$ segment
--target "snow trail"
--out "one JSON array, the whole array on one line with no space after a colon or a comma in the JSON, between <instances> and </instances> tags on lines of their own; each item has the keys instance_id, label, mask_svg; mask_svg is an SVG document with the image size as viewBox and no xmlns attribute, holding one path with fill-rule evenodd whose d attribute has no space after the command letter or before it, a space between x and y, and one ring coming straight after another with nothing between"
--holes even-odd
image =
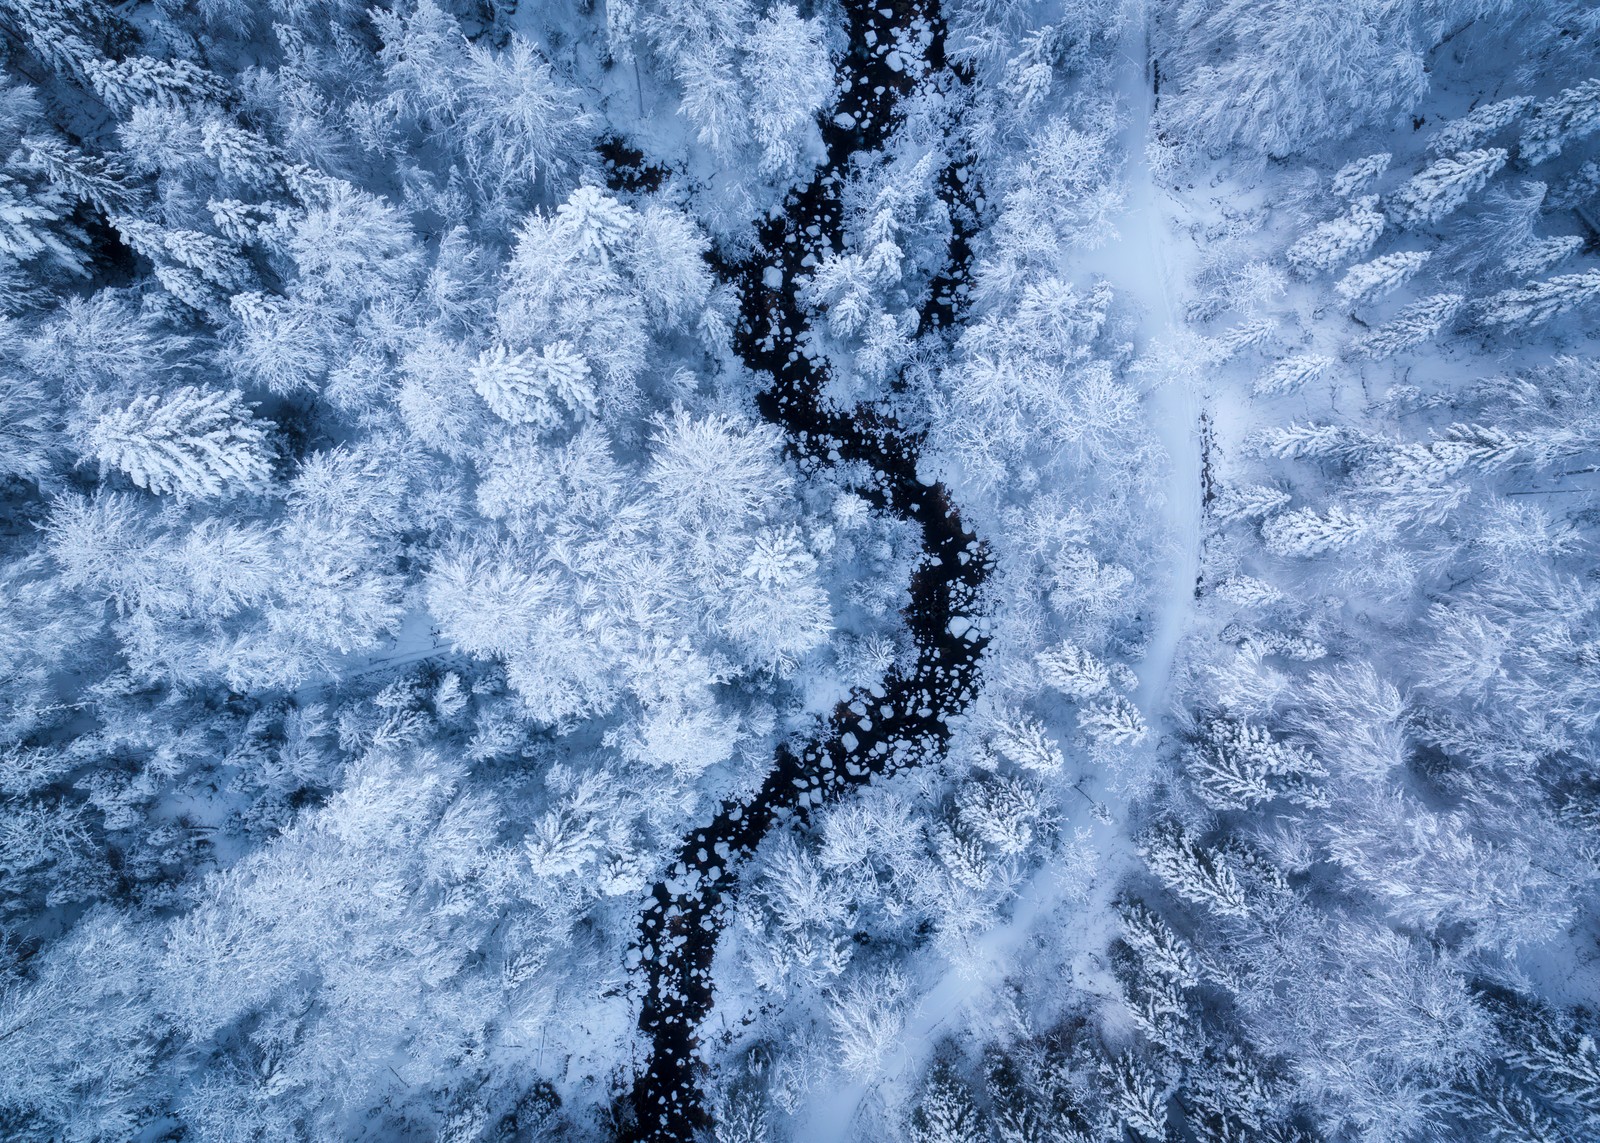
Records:
<instances>
[{"instance_id":1,"label":"snow trail","mask_svg":"<svg viewBox=\"0 0 1600 1143\"><path fill-rule=\"evenodd\" d=\"M1173 247L1148 159L1148 144L1156 107L1146 0L1126 0L1115 93L1129 114L1120 139L1126 156L1126 196L1116 238L1097 251L1069 255L1062 269L1075 277L1099 276L1110 280L1119 297L1133 302L1141 317L1137 348L1141 355L1179 330L1169 253ZM1042 919L1066 904L1060 890L1066 870L1047 862L1022 885L1008 919L979 938L961 964L949 966L923 994L874 1083L853 1082L814 1092L811 1103L794 1117L797 1138L822 1141L855 1139L867 1101L897 1082L915 1077L950 1018L991 993ZM1144 408L1169 458L1162 505L1165 541L1159 552L1167 571L1150 617L1151 638L1137 671L1137 702L1154 727L1165 722L1168 683L1193 606L1199 569L1202 511L1201 403L1186 380L1152 375ZM1123 865L1136 859L1130 837L1115 827L1097 832L1104 860L1095 892L1075 910L1086 917L1107 917ZM1099 986L1097 964L1079 957L1071 969L1076 988L1093 991ZM1102 942L1098 933L1080 930L1086 952Z\"/></svg>"}]
</instances>

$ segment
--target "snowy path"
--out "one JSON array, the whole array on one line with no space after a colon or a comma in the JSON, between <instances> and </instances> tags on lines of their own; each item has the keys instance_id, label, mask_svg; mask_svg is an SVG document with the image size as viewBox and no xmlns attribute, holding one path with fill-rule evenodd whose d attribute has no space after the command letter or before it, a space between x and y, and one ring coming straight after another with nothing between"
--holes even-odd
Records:
<instances>
[{"instance_id":1,"label":"snowy path","mask_svg":"<svg viewBox=\"0 0 1600 1143\"><path fill-rule=\"evenodd\" d=\"M838 1083L812 1093L811 1102L794 1117L795 1137L822 1142L852 1140L863 1127L863 1110L873 1096L914 1077L954 1016L990 994L1042 920L1059 908L1087 916L1106 916L1119 876L1118 864L1134 859L1130 839L1116 826L1096 833L1103 857L1097 890L1089 901L1074 905L1061 899L1062 870L1050 864L1041 868L1021 887L1009 918L979 938L963 965L949 967L922 996L874 1084ZM1179 328L1169 257L1171 233L1160 212L1159 193L1146 160L1146 145L1155 108L1144 0L1127 0L1117 91L1129 115L1122 142L1126 159L1127 196L1116 239L1088 255L1074 254L1065 269L1077 277L1104 276L1142 315L1138 348L1141 352ZM1168 680L1193 606L1201 537L1201 456L1198 396L1186 382L1154 377L1145 408L1170 460L1163 497L1165 582L1157 592L1151 642L1139 667L1138 703L1154 725L1164 721ZM1080 957L1071 966L1075 987L1091 990L1099 987L1097 966ZM1097 934L1086 934L1085 949L1101 942Z\"/></svg>"},{"instance_id":2,"label":"snowy path","mask_svg":"<svg viewBox=\"0 0 1600 1143\"><path fill-rule=\"evenodd\" d=\"M1164 715L1167 684L1193 603L1199 569L1202 513L1200 399L1186 379L1156 377L1146 405L1151 426L1169 455L1164 506L1169 580L1158 597L1152 626L1153 637L1139 668L1139 705L1153 721ZM1147 0L1127 0L1125 44L1137 49L1137 55L1125 51L1119 94L1129 107L1130 123L1125 133L1128 159L1128 194L1120 242L1131 256L1124 264L1124 272L1110 275L1121 296L1136 298L1144 315L1142 350L1182 328L1174 303L1174 272L1169 259L1179 248L1161 211L1159 196L1147 159L1147 146L1155 109L1155 94L1148 41Z\"/></svg>"}]
</instances>

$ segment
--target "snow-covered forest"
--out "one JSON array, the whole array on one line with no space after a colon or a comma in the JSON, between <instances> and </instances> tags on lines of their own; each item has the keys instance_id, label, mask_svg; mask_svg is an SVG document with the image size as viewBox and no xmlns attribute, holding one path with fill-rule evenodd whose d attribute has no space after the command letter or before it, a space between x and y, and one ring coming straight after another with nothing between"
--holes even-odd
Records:
<instances>
[{"instance_id":1,"label":"snow-covered forest","mask_svg":"<svg viewBox=\"0 0 1600 1143\"><path fill-rule=\"evenodd\" d=\"M1583 0L0 0L0 1139L46 1141L698 1141L702 1143L1589 1143L1600 1125L1600 5Z\"/></svg>"}]
</instances>

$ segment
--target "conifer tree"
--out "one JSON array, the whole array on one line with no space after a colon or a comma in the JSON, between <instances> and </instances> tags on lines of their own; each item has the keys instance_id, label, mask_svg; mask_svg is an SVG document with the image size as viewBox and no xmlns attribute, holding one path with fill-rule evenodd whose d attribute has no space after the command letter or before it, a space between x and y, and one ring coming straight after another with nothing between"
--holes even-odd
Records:
<instances>
[{"instance_id":1,"label":"conifer tree","mask_svg":"<svg viewBox=\"0 0 1600 1143\"><path fill-rule=\"evenodd\" d=\"M636 214L616 199L593 186L580 186L557 208L558 234L574 242L579 251L603 261L621 247L633 228Z\"/></svg>"},{"instance_id":2,"label":"conifer tree","mask_svg":"<svg viewBox=\"0 0 1600 1143\"><path fill-rule=\"evenodd\" d=\"M1355 159L1340 168L1333 177L1330 188L1333 194L1342 198L1350 198L1364 191L1370 183L1379 178L1388 170L1392 157L1390 153L1382 152Z\"/></svg>"},{"instance_id":3,"label":"conifer tree","mask_svg":"<svg viewBox=\"0 0 1600 1143\"><path fill-rule=\"evenodd\" d=\"M1494 148L1461 152L1436 160L1385 200L1385 212L1392 223L1403 228L1416 228L1437 222L1466 202L1470 196L1485 186L1490 178L1504 166L1508 155L1504 149Z\"/></svg>"},{"instance_id":4,"label":"conifer tree","mask_svg":"<svg viewBox=\"0 0 1600 1143\"><path fill-rule=\"evenodd\" d=\"M1305 748L1273 739L1269 731L1245 721L1218 720L1208 727L1202 740L1184 754L1189 775L1202 799L1216 809L1241 810L1281 797L1302 805L1323 805L1326 796L1313 783L1328 775Z\"/></svg>"},{"instance_id":5,"label":"conifer tree","mask_svg":"<svg viewBox=\"0 0 1600 1143\"><path fill-rule=\"evenodd\" d=\"M1354 353L1376 359L1381 359L1424 344L1444 331L1462 310L1466 300L1462 294L1442 293L1424 298L1403 308L1390 320L1357 340L1351 348Z\"/></svg>"},{"instance_id":6,"label":"conifer tree","mask_svg":"<svg viewBox=\"0 0 1600 1143\"><path fill-rule=\"evenodd\" d=\"M1373 522L1365 516L1335 504L1323 515L1307 507L1282 513L1267 520L1261 528L1266 548L1275 554L1308 558L1352 545L1376 533Z\"/></svg>"},{"instance_id":7,"label":"conifer tree","mask_svg":"<svg viewBox=\"0 0 1600 1143\"><path fill-rule=\"evenodd\" d=\"M1111 685L1111 675L1105 664L1085 650L1070 642L1063 642L1052 650L1041 652L1035 658L1046 684L1071 698L1080 699L1096 697L1108 691Z\"/></svg>"},{"instance_id":8,"label":"conifer tree","mask_svg":"<svg viewBox=\"0 0 1600 1143\"><path fill-rule=\"evenodd\" d=\"M976 1106L967 1086L948 1061L941 1057L932 1065L919 1101L910 1118L910 1136L914 1143L973 1143L982 1136L982 1127Z\"/></svg>"},{"instance_id":9,"label":"conifer tree","mask_svg":"<svg viewBox=\"0 0 1600 1143\"><path fill-rule=\"evenodd\" d=\"M1384 214L1379 208L1377 195L1368 195L1354 201L1346 214L1319 225L1289 248L1287 257L1290 264L1304 275L1330 270L1340 263L1367 253L1382 234L1385 224Z\"/></svg>"},{"instance_id":10,"label":"conifer tree","mask_svg":"<svg viewBox=\"0 0 1600 1143\"><path fill-rule=\"evenodd\" d=\"M133 55L117 61L93 60L84 68L96 93L117 115L125 115L141 104L151 103L173 109L191 102L222 99L227 93L227 86L212 73L186 60L166 60L144 55Z\"/></svg>"},{"instance_id":11,"label":"conifer tree","mask_svg":"<svg viewBox=\"0 0 1600 1143\"><path fill-rule=\"evenodd\" d=\"M1600 78L1591 78L1576 86L1563 91L1555 98L1538 105L1519 144L1519 159L1530 164L1540 163L1559 155L1568 144L1585 138L1600 128Z\"/></svg>"},{"instance_id":12,"label":"conifer tree","mask_svg":"<svg viewBox=\"0 0 1600 1143\"><path fill-rule=\"evenodd\" d=\"M1259 485L1228 488L1219 498L1212 510L1223 520L1261 519L1270 516L1288 505L1291 500L1290 494L1281 489Z\"/></svg>"},{"instance_id":13,"label":"conifer tree","mask_svg":"<svg viewBox=\"0 0 1600 1143\"><path fill-rule=\"evenodd\" d=\"M1186 989L1199 983L1198 962L1193 949L1159 916L1146 906L1135 901L1125 903L1120 910L1123 941L1138 955L1147 971L1166 978Z\"/></svg>"},{"instance_id":14,"label":"conifer tree","mask_svg":"<svg viewBox=\"0 0 1600 1143\"><path fill-rule=\"evenodd\" d=\"M1234 870L1223 855L1196 842L1177 823L1166 823L1153 828L1139 849L1146 865L1167 888L1186 900L1199 905L1222 917L1241 918L1249 916L1249 906Z\"/></svg>"},{"instance_id":15,"label":"conifer tree","mask_svg":"<svg viewBox=\"0 0 1600 1143\"><path fill-rule=\"evenodd\" d=\"M593 415L598 411L598 401L590 383L588 363L568 342L558 341L544 347L538 354L528 349L512 355L502 346L481 354L472 372L473 384L491 410L502 419L514 424L528 424L545 430L556 428L568 414Z\"/></svg>"},{"instance_id":16,"label":"conifer tree","mask_svg":"<svg viewBox=\"0 0 1600 1143\"><path fill-rule=\"evenodd\" d=\"M271 472L266 426L253 418L238 391L205 390L195 386L183 386L164 394L146 394L101 415L87 431L89 447L102 463L125 472L134 483L155 493L178 493L199 497L215 497L234 490L259 490L269 483Z\"/></svg>"},{"instance_id":17,"label":"conifer tree","mask_svg":"<svg viewBox=\"0 0 1600 1143\"><path fill-rule=\"evenodd\" d=\"M1390 254L1352 267L1335 286L1335 290L1345 303L1352 306L1368 303L1396 290L1406 283L1432 257L1429 251Z\"/></svg>"},{"instance_id":18,"label":"conifer tree","mask_svg":"<svg viewBox=\"0 0 1600 1143\"><path fill-rule=\"evenodd\" d=\"M1517 120L1533 101L1530 96L1518 96L1482 105L1461 118L1450 120L1429 141L1427 150L1434 155L1445 155L1457 153L1473 148Z\"/></svg>"},{"instance_id":19,"label":"conifer tree","mask_svg":"<svg viewBox=\"0 0 1600 1143\"><path fill-rule=\"evenodd\" d=\"M1299 354L1282 359L1274 364L1256 380L1253 391L1258 396L1279 396L1296 391L1323 374L1335 362L1332 358L1317 354Z\"/></svg>"},{"instance_id":20,"label":"conifer tree","mask_svg":"<svg viewBox=\"0 0 1600 1143\"><path fill-rule=\"evenodd\" d=\"M1149 736L1149 728L1137 706L1126 697L1115 695L1079 708L1077 725L1097 748L1137 746Z\"/></svg>"},{"instance_id":21,"label":"conifer tree","mask_svg":"<svg viewBox=\"0 0 1600 1143\"><path fill-rule=\"evenodd\" d=\"M1105 1061L1101 1069L1101 1078L1105 1088L1108 1105L1124 1126L1137 1137L1156 1143L1165 1138L1167 1129L1166 1092L1151 1069L1131 1053L1125 1052L1112 1060Z\"/></svg>"},{"instance_id":22,"label":"conifer tree","mask_svg":"<svg viewBox=\"0 0 1600 1143\"><path fill-rule=\"evenodd\" d=\"M65 220L68 210L62 194L50 189L32 192L8 175L0 172L0 260L13 263L26 262L44 256L76 274L86 274L87 257L79 247L86 242L85 236Z\"/></svg>"},{"instance_id":23,"label":"conifer tree","mask_svg":"<svg viewBox=\"0 0 1600 1143\"><path fill-rule=\"evenodd\" d=\"M1600 270L1558 276L1520 288L1497 293L1484 300L1480 319L1492 326L1513 326L1525 328L1542 324L1574 309L1600 299Z\"/></svg>"},{"instance_id":24,"label":"conifer tree","mask_svg":"<svg viewBox=\"0 0 1600 1143\"><path fill-rule=\"evenodd\" d=\"M108 216L130 213L138 202L138 192L131 184L131 177L114 158L87 154L56 136L31 135L22 138L21 147L26 167L43 175L53 188L91 204Z\"/></svg>"}]
</instances>

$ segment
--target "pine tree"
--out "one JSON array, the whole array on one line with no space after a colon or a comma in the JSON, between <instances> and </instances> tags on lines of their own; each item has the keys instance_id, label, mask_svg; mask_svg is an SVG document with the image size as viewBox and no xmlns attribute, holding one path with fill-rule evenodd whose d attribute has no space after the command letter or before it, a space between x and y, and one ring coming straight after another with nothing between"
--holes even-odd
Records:
<instances>
[{"instance_id":1,"label":"pine tree","mask_svg":"<svg viewBox=\"0 0 1600 1143\"><path fill-rule=\"evenodd\" d=\"M761 170L775 174L792 170L797 163L802 132L810 130L816 116L825 104L834 84L820 20L801 18L791 4L778 4L769 9L753 26L744 45L746 55L740 67L755 94L749 109L755 137L762 147Z\"/></svg>"},{"instance_id":2,"label":"pine tree","mask_svg":"<svg viewBox=\"0 0 1600 1143\"><path fill-rule=\"evenodd\" d=\"M1078 711L1077 724L1097 748L1120 747L1131 747L1142 743L1149 736L1149 728L1137 706L1123 696L1112 696L1083 707Z\"/></svg>"},{"instance_id":3,"label":"pine tree","mask_svg":"<svg viewBox=\"0 0 1600 1143\"><path fill-rule=\"evenodd\" d=\"M271 145L262 137L235 124L220 116L213 116L205 121L201 129L201 144L204 153L215 161L220 172L228 178L250 186L270 186L279 180L279 161Z\"/></svg>"},{"instance_id":4,"label":"pine tree","mask_svg":"<svg viewBox=\"0 0 1600 1143\"><path fill-rule=\"evenodd\" d=\"M1466 202L1471 195L1482 189L1506 163L1507 151L1496 148L1462 152L1436 160L1391 195L1385 203L1385 211L1390 221L1401 228L1415 228L1437 222Z\"/></svg>"},{"instance_id":5,"label":"pine tree","mask_svg":"<svg viewBox=\"0 0 1600 1143\"><path fill-rule=\"evenodd\" d=\"M846 1073L865 1078L875 1074L884 1057L897 1041L903 1026L902 1000L906 989L905 980L892 968L880 973L858 972L832 994L828 1004L828 1011L841 1066Z\"/></svg>"},{"instance_id":6,"label":"pine tree","mask_svg":"<svg viewBox=\"0 0 1600 1143\"><path fill-rule=\"evenodd\" d=\"M1305 748L1273 739L1268 731L1244 721L1219 720L1207 727L1203 740L1184 753L1189 776L1201 798L1215 809L1241 810L1281 797L1302 805L1322 805L1326 798L1312 783L1328 775Z\"/></svg>"},{"instance_id":7,"label":"pine tree","mask_svg":"<svg viewBox=\"0 0 1600 1143\"><path fill-rule=\"evenodd\" d=\"M1561 1125L1545 1114L1526 1093L1504 1083L1492 1085L1477 1101L1466 1106L1466 1116L1483 1128L1490 1143L1566 1143L1572 1137Z\"/></svg>"},{"instance_id":8,"label":"pine tree","mask_svg":"<svg viewBox=\"0 0 1600 1143\"><path fill-rule=\"evenodd\" d=\"M165 60L143 55L134 55L117 61L93 60L86 65L85 70L94 90L115 114L126 115L139 105L149 103L168 108L177 108L187 103L223 99L227 93L227 85L212 73L186 60Z\"/></svg>"},{"instance_id":9,"label":"pine tree","mask_svg":"<svg viewBox=\"0 0 1600 1143\"><path fill-rule=\"evenodd\" d=\"M1582 273L1558 276L1518 289L1507 290L1490 296L1482 303L1481 320L1490 325L1530 327L1541 324L1600 297L1600 270L1591 270Z\"/></svg>"},{"instance_id":10,"label":"pine tree","mask_svg":"<svg viewBox=\"0 0 1600 1143\"><path fill-rule=\"evenodd\" d=\"M130 213L138 203L140 193L131 185L131 176L114 159L85 153L56 137L32 135L22 138L21 148L26 168L41 173L54 189L89 203L108 216Z\"/></svg>"},{"instance_id":11,"label":"pine tree","mask_svg":"<svg viewBox=\"0 0 1600 1143\"><path fill-rule=\"evenodd\" d=\"M1213 341L1222 360L1230 359L1247 349L1257 349L1272 345L1279 333L1279 326L1276 319L1269 317L1261 317L1244 321L1217 336Z\"/></svg>"},{"instance_id":12,"label":"pine tree","mask_svg":"<svg viewBox=\"0 0 1600 1143\"><path fill-rule=\"evenodd\" d=\"M183 386L167 393L141 396L98 417L87 434L89 446L102 463L125 472L139 486L157 493L178 493L200 497L218 496L232 490L257 490L265 487L272 475L265 423L254 420L239 393Z\"/></svg>"},{"instance_id":13,"label":"pine tree","mask_svg":"<svg viewBox=\"0 0 1600 1143\"><path fill-rule=\"evenodd\" d=\"M1180 937L1153 911L1138 902L1127 902L1119 910L1122 922L1122 939L1139 957L1146 971L1171 980L1182 988L1195 987L1199 982L1198 961L1191 946Z\"/></svg>"},{"instance_id":14,"label":"pine tree","mask_svg":"<svg viewBox=\"0 0 1600 1143\"><path fill-rule=\"evenodd\" d=\"M463 71L444 78L446 83L457 81L462 99L451 134L469 143L469 169L485 182L512 187L529 186L567 171L595 122L577 93L559 81L549 61L524 37L513 32L509 44L497 51L482 43L471 45Z\"/></svg>"},{"instance_id":15,"label":"pine tree","mask_svg":"<svg viewBox=\"0 0 1600 1143\"><path fill-rule=\"evenodd\" d=\"M1167 1052L1180 1056L1191 1051L1190 1011L1182 990L1171 978L1128 973L1120 982L1124 1005L1135 1026L1149 1043Z\"/></svg>"},{"instance_id":16,"label":"pine tree","mask_svg":"<svg viewBox=\"0 0 1600 1143\"><path fill-rule=\"evenodd\" d=\"M1554 190L1547 196L1546 205L1556 210L1585 210L1600 193L1600 162L1586 161L1580 165L1576 171L1556 184Z\"/></svg>"},{"instance_id":17,"label":"pine tree","mask_svg":"<svg viewBox=\"0 0 1600 1143\"><path fill-rule=\"evenodd\" d=\"M1539 1091L1556 1104L1581 1110L1592 1115L1600 1115L1600 1045L1591 1033L1568 1018L1551 1012L1528 1011L1510 1014L1506 1061L1526 1076Z\"/></svg>"},{"instance_id":18,"label":"pine tree","mask_svg":"<svg viewBox=\"0 0 1600 1143\"><path fill-rule=\"evenodd\" d=\"M1260 1064L1237 1046L1230 1044L1220 1059L1209 1059L1205 1066L1192 1071L1188 1082L1186 1118L1202 1143L1245 1143L1259 1140L1263 1143L1290 1138L1271 1131L1270 1120L1284 1100L1262 1073Z\"/></svg>"},{"instance_id":19,"label":"pine tree","mask_svg":"<svg viewBox=\"0 0 1600 1143\"><path fill-rule=\"evenodd\" d=\"M1465 303L1463 294L1443 293L1424 298L1401 309L1391 320L1356 341L1352 347L1353 353L1375 359L1382 359L1426 343L1445 330L1461 311Z\"/></svg>"},{"instance_id":20,"label":"pine tree","mask_svg":"<svg viewBox=\"0 0 1600 1143\"><path fill-rule=\"evenodd\" d=\"M1538 106L1519 144L1519 157L1524 163L1537 164L1559 155L1568 144L1584 138L1600 128L1600 78L1593 78L1561 92L1557 97Z\"/></svg>"},{"instance_id":21,"label":"pine tree","mask_svg":"<svg viewBox=\"0 0 1600 1143\"><path fill-rule=\"evenodd\" d=\"M1516 120L1534 102L1530 96L1517 96L1483 105L1460 118L1449 121L1431 138L1426 149L1434 155L1454 154L1473 148Z\"/></svg>"},{"instance_id":22,"label":"pine tree","mask_svg":"<svg viewBox=\"0 0 1600 1143\"><path fill-rule=\"evenodd\" d=\"M1035 659L1045 683L1070 698L1079 699L1096 697L1107 692L1111 685L1110 673L1105 664L1085 650L1070 642L1064 642L1051 650L1038 653Z\"/></svg>"},{"instance_id":23,"label":"pine tree","mask_svg":"<svg viewBox=\"0 0 1600 1143\"><path fill-rule=\"evenodd\" d=\"M1506 259L1505 270L1510 275L1524 278L1546 272L1583 248L1585 239L1578 235L1562 235L1533 240L1511 252Z\"/></svg>"},{"instance_id":24,"label":"pine tree","mask_svg":"<svg viewBox=\"0 0 1600 1143\"><path fill-rule=\"evenodd\" d=\"M30 375L13 376L8 373L0 374L0 477L15 477L35 481L43 479L52 469L52 454L56 448L54 425L54 404L41 384Z\"/></svg>"},{"instance_id":25,"label":"pine tree","mask_svg":"<svg viewBox=\"0 0 1600 1143\"><path fill-rule=\"evenodd\" d=\"M1166 887L1184 899L1199 905L1222 917L1241 918L1248 916L1250 911L1247 899L1234 871L1221 853L1197 844L1177 823L1166 823L1153 829L1139 848L1147 866Z\"/></svg>"},{"instance_id":26,"label":"pine tree","mask_svg":"<svg viewBox=\"0 0 1600 1143\"><path fill-rule=\"evenodd\" d=\"M681 211L660 205L650 205L640 212L624 257L630 279L643 294L645 303L657 321L669 327L680 326L704 311L712 296L713 281L704 257L711 244L690 218Z\"/></svg>"},{"instance_id":27,"label":"pine tree","mask_svg":"<svg viewBox=\"0 0 1600 1143\"><path fill-rule=\"evenodd\" d=\"M1036 719L1018 714L997 717L995 721L994 744L1003 756L1024 769L1038 773L1053 773L1065 765L1065 759L1057 745L1049 735L1044 725Z\"/></svg>"},{"instance_id":28,"label":"pine tree","mask_svg":"<svg viewBox=\"0 0 1600 1143\"><path fill-rule=\"evenodd\" d=\"M1290 494L1281 489L1260 485L1229 487L1217 500L1212 510L1219 518L1226 521L1260 519L1270 516L1288 505L1291 500Z\"/></svg>"},{"instance_id":29,"label":"pine tree","mask_svg":"<svg viewBox=\"0 0 1600 1143\"><path fill-rule=\"evenodd\" d=\"M624 244L635 223L635 212L594 186L580 186L557 208L558 234L575 242L579 251L604 261Z\"/></svg>"},{"instance_id":30,"label":"pine tree","mask_svg":"<svg viewBox=\"0 0 1600 1143\"><path fill-rule=\"evenodd\" d=\"M1216 587L1216 593L1222 598L1239 606L1260 609L1271 608L1287 599L1283 592L1264 580L1244 575L1235 575L1229 577Z\"/></svg>"},{"instance_id":31,"label":"pine tree","mask_svg":"<svg viewBox=\"0 0 1600 1143\"><path fill-rule=\"evenodd\" d=\"M264 385L276 393L284 394L316 387L328 371L327 331L318 323L309 308L286 299L254 292L241 292L230 298L230 310L239 319L228 357L237 374Z\"/></svg>"},{"instance_id":32,"label":"pine tree","mask_svg":"<svg viewBox=\"0 0 1600 1143\"><path fill-rule=\"evenodd\" d=\"M735 1092L723 1101L714 1118L713 1143L769 1143L771 1136L768 1113L759 1094L752 1092Z\"/></svg>"},{"instance_id":33,"label":"pine tree","mask_svg":"<svg viewBox=\"0 0 1600 1143\"><path fill-rule=\"evenodd\" d=\"M1429 251L1390 254L1352 267L1336 285L1335 290L1345 303L1353 306L1367 303L1394 291L1406 283L1432 257Z\"/></svg>"},{"instance_id":34,"label":"pine tree","mask_svg":"<svg viewBox=\"0 0 1600 1143\"><path fill-rule=\"evenodd\" d=\"M1392 157L1390 153L1385 152L1370 155L1351 161L1339 169L1332 178L1330 189L1334 195L1343 198L1350 198L1362 192L1371 182L1380 177L1388 170ZM1357 201L1370 202L1370 198Z\"/></svg>"},{"instance_id":35,"label":"pine tree","mask_svg":"<svg viewBox=\"0 0 1600 1143\"><path fill-rule=\"evenodd\" d=\"M6 174L0 173L0 261L18 263L45 256L76 274L87 275L87 257L79 247L87 241L80 231L63 221L69 209L60 194L52 189L32 192Z\"/></svg>"},{"instance_id":36,"label":"pine tree","mask_svg":"<svg viewBox=\"0 0 1600 1143\"><path fill-rule=\"evenodd\" d=\"M1023 854L1032 845L1045 814L1041 791L1034 786L1015 778L997 778L993 780L966 783L957 793L958 816L963 827L1006 858Z\"/></svg>"},{"instance_id":37,"label":"pine tree","mask_svg":"<svg viewBox=\"0 0 1600 1143\"><path fill-rule=\"evenodd\" d=\"M985 1134L976 1106L966 1084L947 1060L941 1057L932 1066L917 1105L910 1117L910 1137L914 1143L978 1143Z\"/></svg>"},{"instance_id":38,"label":"pine tree","mask_svg":"<svg viewBox=\"0 0 1600 1143\"><path fill-rule=\"evenodd\" d=\"M1323 374L1334 362L1333 358L1316 354L1300 354L1279 360L1256 380L1253 391L1256 396L1278 396L1294 392Z\"/></svg>"},{"instance_id":39,"label":"pine tree","mask_svg":"<svg viewBox=\"0 0 1600 1143\"><path fill-rule=\"evenodd\" d=\"M1135 1056L1125 1052L1114 1060L1103 1063L1100 1072L1109 1108L1127 1129L1139 1137L1156 1143L1166 1137L1167 1122L1166 1105L1167 1095L1154 1073Z\"/></svg>"},{"instance_id":40,"label":"pine tree","mask_svg":"<svg viewBox=\"0 0 1600 1143\"><path fill-rule=\"evenodd\" d=\"M1262 527L1263 539L1268 550L1276 555L1309 558L1353 545L1376 533L1373 522L1366 517L1335 504L1323 516L1308 507L1282 513L1267 520Z\"/></svg>"},{"instance_id":41,"label":"pine tree","mask_svg":"<svg viewBox=\"0 0 1600 1143\"><path fill-rule=\"evenodd\" d=\"M1309 457L1354 460L1371 451L1372 443L1366 434L1342 425L1291 422L1286 426L1263 430L1256 435L1251 444L1260 452L1282 459Z\"/></svg>"},{"instance_id":42,"label":"pine tree","mask_svg":"<svg viewBox=\"0 0 1600 1143\"><path fill-rule=\"evenodd\" d=\"M588 362L566 341L556 341L537 354L530 350L511 355L503 346L481 353L472 371L472 383L494 414L513 424L528 424L547 431L560 425L570 413L593 416L598 412L598 401L589 380Z\"/></svg>"},{"instance_id":43,"label":"pine tree","mask_svg":"<svg viewBox=\"0 0 1600 1143\"><path fill-rule=\"evenodd\" d=\"M1291 266L1304 275L1330 270L1340 263L1363 255L1372 248L1384 230L1385 218L1378 206L1378 196L1370 195L1355 200L1346 214L1319 225L1289 248L1287 258Z\"/></svg>"}]
</instances>

